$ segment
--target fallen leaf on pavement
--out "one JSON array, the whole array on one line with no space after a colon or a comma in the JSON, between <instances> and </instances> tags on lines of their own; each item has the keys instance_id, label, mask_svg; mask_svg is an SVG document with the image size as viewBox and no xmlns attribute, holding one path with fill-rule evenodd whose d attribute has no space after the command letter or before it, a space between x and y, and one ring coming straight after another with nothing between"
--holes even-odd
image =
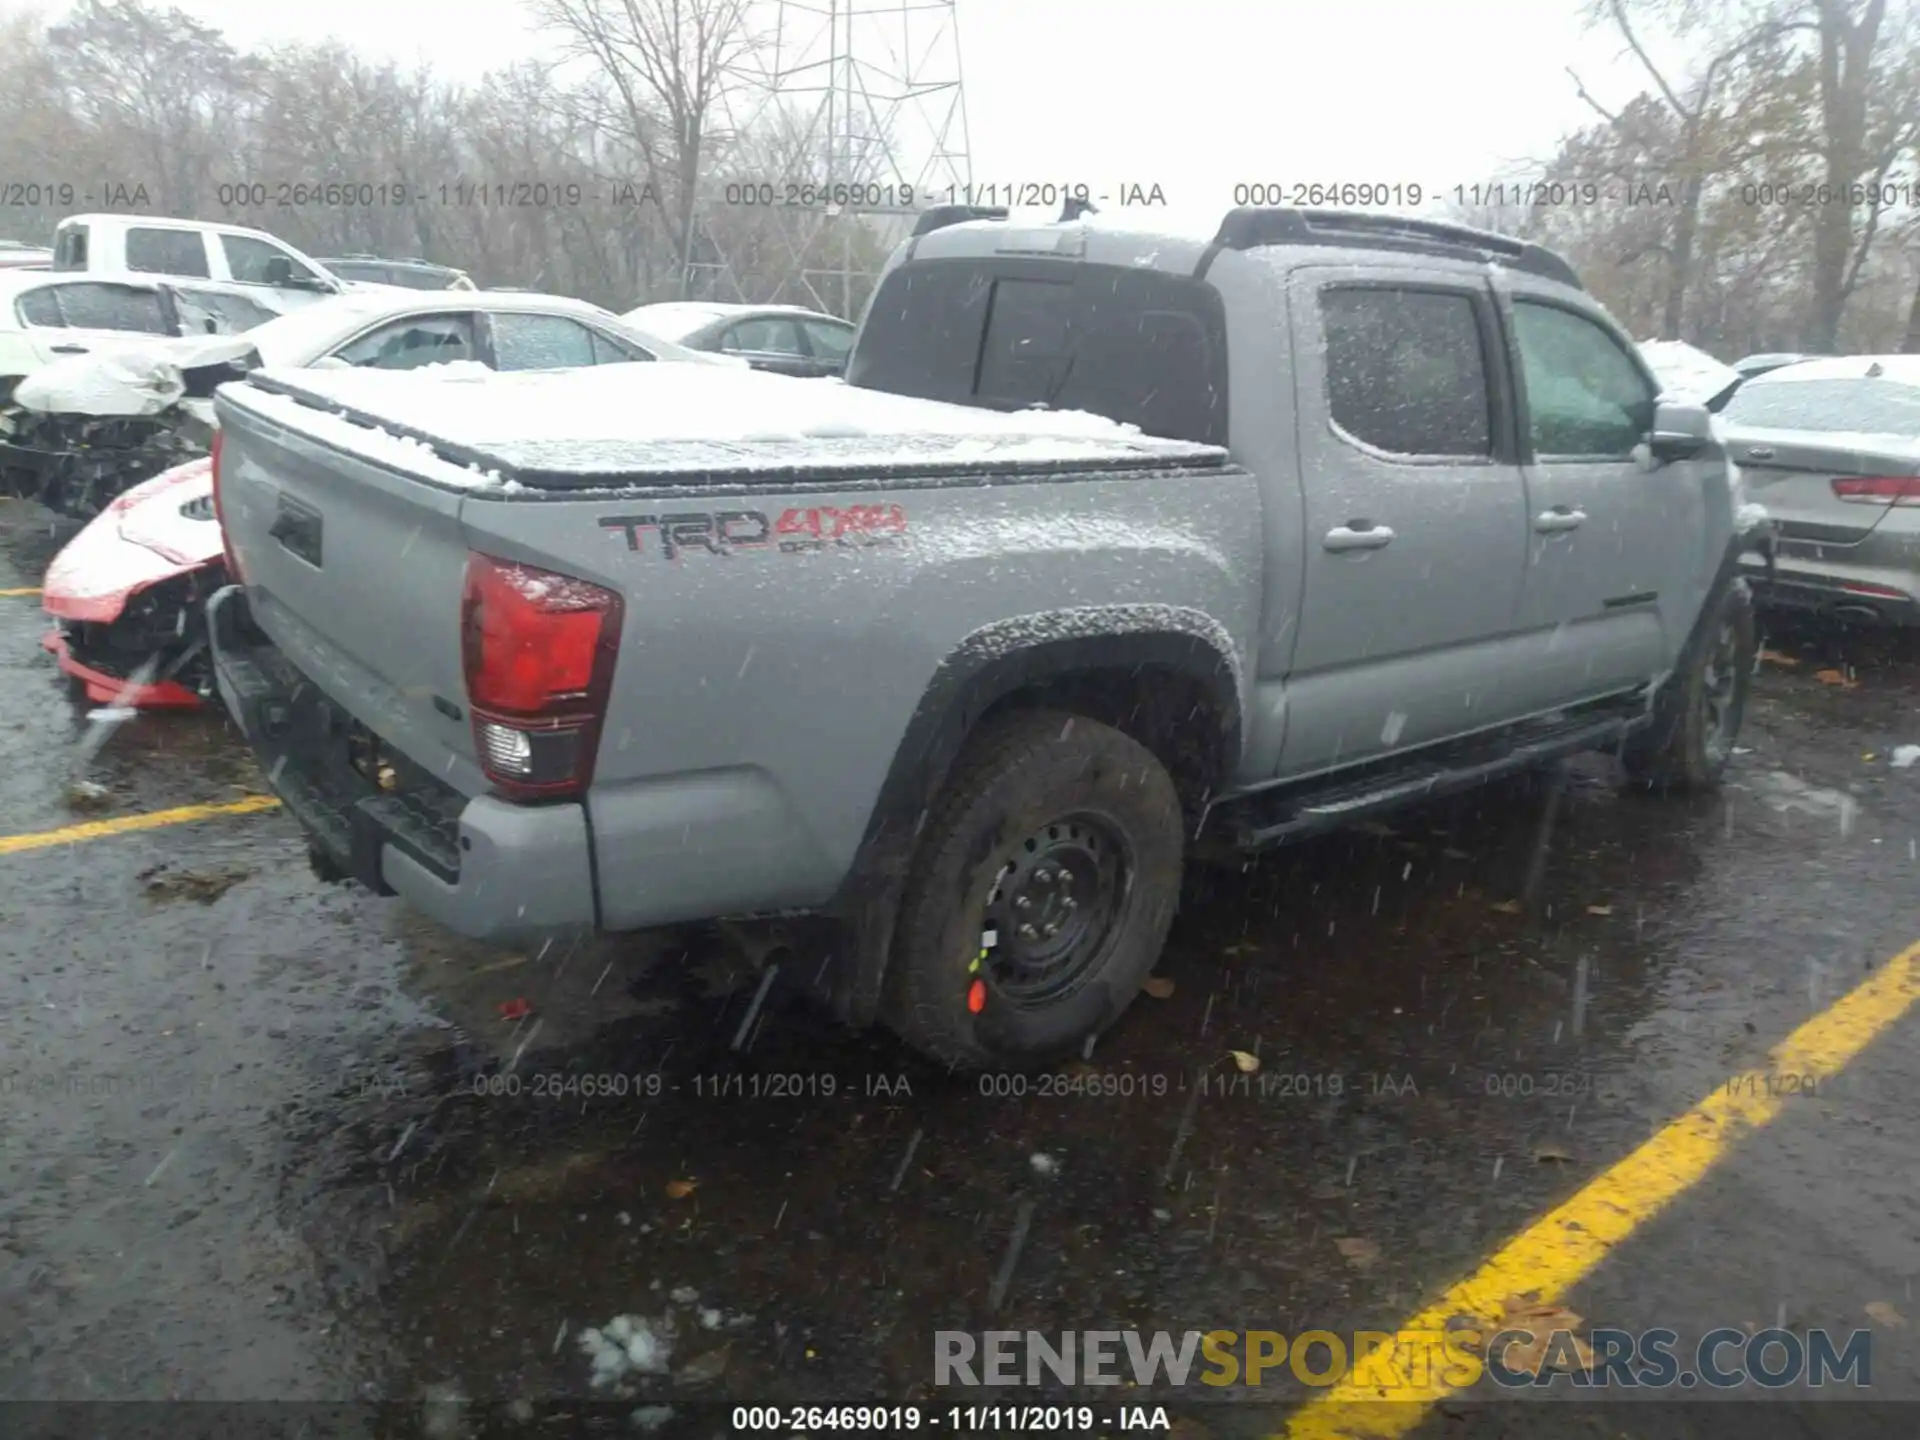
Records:
<instances>
[{"instance_id":1,"label":"fallen leaf on pavement","mask_svg":"<svg viewBox=\"0 0 1920 1440\"><path fill-rule=\"evenodd\" d=\"M1613 912L1613 907L1609 904L1604 905L1596 904L1587 906L1587 914L1598 916L1610 916Z\"/></svg>"},{"instance_id":2,"label":"fallen leaf on pavement","mask_svg":"<svg viewBox=\"0 0 1920 1440\"><path fill-rule=\"evenodd\" d=\"M1518 900L1509 900L1494 903L1490 908L1496 912L1510 914L1520 914L1522 908Z\"/></svg>"},{"instance_id":3,"label":"fallen leaf on pavement","mask_svg":"<svg viewBox=\"0 0 1920 1440\"><path fill-rule=\"evenodd\" d=\"M1760 649L1757 658L1762 662L1775 664L1784 667L1795 667L1800 663L1797 658L1766 649Z\"/></svg>"},{"instance_id":4,"label":"fallen leaf on pavement","mask_svg":"<svg viewBox=\"0 0 1920 1440\"><path fill-rule=\"evenodd\" d=\"M1546 1144L1536 1148L1533 1153L1537 1162L1571 1162L1574 1158L1573 1154L1563 1147L1553 1144Z\"/></svg>"},{"instance_id":5,"label":"fallen leaf on pavement","mask_svg":"<svg viewBox=\"0 0 1920 1440\"><path fill-rule=\"evenodd\" d=\"M1898 1328L1906 1325L1906 1320L1894 1306L1884 1301L1874 1301L1867 1304L1864 1308L1866 1314L1877 1323L1892 1328Z\"/></svg>"},{"instance_id":6,"label":"fallen leaf on pavement","mask_svg":"<svg viewBox=\"0 0 1920 1440\"><path fill-rule=\"evenodd\" d=\"M1259 1058L1250 1052L1239 1050L1233 1050L1229 1053L1236 1067L1243 1073L1251 1074L1258 1071L1260 1067Z\"/></svg>"},{"instance_id":7,"label":"fallen leaf on pavement","mask_svg":"<svg viewBox=\"0 0 1920 1440\"><path fill-rule=\"evenodd\" d=\"M139 872L135 878L142 880L147 896L154 900L191 899L203 904L211 904L236 884L250 876L250 871L242 867L229 867L212 871L169 871L164 864Z\"/></svg>"},{"instance_id":8,"label":"fallen leaf on pavement","mask_svg":"<svg viewBox=\"0 0 1920 1440\"><path fill-rule=\"evenodd\" d=\"M515 1022L525 1018L532 1012L532 1004L522 997L500 1002L497 1008L502 1020Z\"/></svg>"},{"instance_id":9,"label":"fallen leaf on pavement","mask_svg":"<svg viewBox=\"0 0 1920 1440\"><path fill-rule=\"evenodd\" d=\"M96 810L105 808L111 804L111 794L105 786L86 780L73 780L65 787L64 800L69 808L78 811Z\"/></svg>"},{"instance_id":10,"label":"fallen leaf on pavement","mask_svg":"<svg viewBox=\"0 0 1920 1440\"><path fill-rule=\"evenodd\" d=\"M1157 999L1169 998L1174 992L1175 986L1172 980L1162 976L1154 975L1147 978L1142 987L1145 994Z\"/></svg>"},{"instance_id":11,"label":"fallen leaf on pavement","mask_svg":"<svg viewBox=\"0 0 1920 1440\"><path fill-rule=\"evenodd\" d=\"M721 1377L727 1367L730 1347L724 1345L688 1362L673 1374L673 1379L680 1384L699 1385L709 1383Z\"/></svg>"},{"instance_id":12,"label":"fallen leaf on pavement","mask_svg":"<svg viewBox=\"0 0 1920 1440\"><path fill-rule=\"evenodd\" d=\"M1858 682L1848 677L1840 671L1835 669L1825 669L1815 673L1814 678L1821 683L1845 689L1857 688Z\"/></svg>"},{"instance_id":13,"label":"fallen leaf on pavement","mask_svg":"<svg viewBox=\"0 0 1920 1440\"><path fill-rule=\"evenodd\" d=\"M1592 1369L1593 1356L1589 1344L1573 1333L1583 1322L1583 1317L1562 1306L1540 1302L1537 1290L1510 1296L1503 1299L1503 1314L1497 1324L1497 1329L1521 1332L1529 1338L1525 1342L1508 1344L1503 1359L1504 1367L1512 1372L1536 1375L1550 1362L1554 1368L1568 1368L1569 1360L1582 1371ZM1568 1335L1568 1343L1555 1346L1553 1337L1563 1332Z\"/></svg>"},{"instance_id":14,"label":"fallen leaf on pavement","mask_svg":"<svg viewBox=\"0 0 1920 1440\"><path fill-rule=\"evenodd\" d=\"M1379 1259L1380 1253L1378 1243L1363 1237L1338 1237L1334 1242L1341 1255L1358 1269L1365 1269Z\"/></svg>"},{"instance_id":15,"label":"fallen leaf on pavement","mask_svg":"<svg viewBox=\"0 0 1920 1440\"><path fill-rule=\"evenodd\" d=\"M669 1199L680 1199L685 1198L694 1192L698 1184L698 1180L682 1179L678 1179L668 1182L664 1191Z\"/></svg>"}]
</instances>

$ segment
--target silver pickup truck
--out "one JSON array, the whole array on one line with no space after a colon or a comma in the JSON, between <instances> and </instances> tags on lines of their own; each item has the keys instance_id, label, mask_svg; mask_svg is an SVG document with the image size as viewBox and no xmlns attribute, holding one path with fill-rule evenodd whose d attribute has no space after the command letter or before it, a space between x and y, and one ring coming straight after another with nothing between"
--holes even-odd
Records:
<instances>
[{"instance_id":1,"label":"silver pickup truck","mask_svg":"<svg viewBox=\"0 0 1920 1440\"><path fill-rule=\"evenodd\" d=\"M237 583L214 599L209 621L221 694L328 873L399 895L461 933L488 938L802 912L836 921L831 1003L852 1024L881 1022L956 1067L1043 1064L1111 1024L1134 998L1162 950L1190 856L1259 850L1586 748L1615 751L1634 780L1661 788L1715 784L1738 732L1755 650L1730 468L1702 408L1665 401L1636 348L1550 252L1478 231L1381 217L1247 209L1198 237L936 214L888 262L843 383L655 365L452 380L269 370L220 389L216 495Z\"/></svg>"}]
</instances>

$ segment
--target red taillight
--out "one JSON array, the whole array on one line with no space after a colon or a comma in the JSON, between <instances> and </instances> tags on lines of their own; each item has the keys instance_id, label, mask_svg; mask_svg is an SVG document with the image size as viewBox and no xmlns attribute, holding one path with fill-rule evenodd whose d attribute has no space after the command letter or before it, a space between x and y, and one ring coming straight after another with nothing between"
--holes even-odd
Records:
<instances>
[{"instance_id":1,"label":"red taillight","mask_svg":"<svg viewBox=\"0 0 1920 1440\"><path fill-rule=\"evenodd\" d=\"M1831 488L1836 497L1844 502L1895 506L1920 506L1920 477L1842 477L1831 480Z\"/></svg>"},{"instance_id":2,"label":"red taillight","mask_svg":"<svg viewBox=\"0 0 1920 1440\"><path fill-rule=\"evenodd\" d=\"M212 436L209 454L211 465L211 491L216 520L221 533L225 565L230 579L237 583L245 583L244 575L240 569L221 505L221 465L223 432L216 427Z\"/></svg>"},{"instance_id":3,"label":"red taillight","mask_svg":"<svg viewBox=\"0 0 1920 1440\"><path fill-rule=\"evenodd\" d=\"M579 794L589 781L617 653L623 609L619 595L603 587L552 571L476 553L469 555L462 609L463 660L477 753L483 772L510 798L548 798Z\"/></svg>"}]
</instances>

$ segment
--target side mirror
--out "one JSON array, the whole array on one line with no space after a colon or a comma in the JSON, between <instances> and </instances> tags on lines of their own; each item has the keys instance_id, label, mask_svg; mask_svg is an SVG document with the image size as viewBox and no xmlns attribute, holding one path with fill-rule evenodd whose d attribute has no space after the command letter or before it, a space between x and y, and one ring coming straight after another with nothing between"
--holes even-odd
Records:
<instances>
[{"instance_id":1,"label":"side mirror","mask_svg":"<svg viewBox=\"0 0 1920 1440\"><path fill-rule=\"evenodd\" d=\"M1705 406L1691 403L1662 401L1656 404L1653 428L1648 442L1650 454L1658 461L1669 462L1692 458L1711 446L1713 437L1710 413Z\"/></svg>"}]
</instances>

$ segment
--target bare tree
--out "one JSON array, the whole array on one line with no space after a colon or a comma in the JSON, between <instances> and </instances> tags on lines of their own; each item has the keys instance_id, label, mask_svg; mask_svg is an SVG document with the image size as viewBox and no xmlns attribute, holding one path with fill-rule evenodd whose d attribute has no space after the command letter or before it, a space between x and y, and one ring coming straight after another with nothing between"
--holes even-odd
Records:
<instances>
[{"instance_id":1,"label":"bare tree","mask_svg":"<svg viewBox=\"0 0 1920 1440\"><path fill-rule=\"evenodd\" d=\"M716 121L722 95L753 43L747 22L747 0L534 0L534 10L544 24L567 35L571 53L596 65L617 98L627 137L644 162L654 202L669 221L684 294L687 266L691 263L702 167L714 145L727 137L717 132Z\"/></svg>"}]
</instances>

